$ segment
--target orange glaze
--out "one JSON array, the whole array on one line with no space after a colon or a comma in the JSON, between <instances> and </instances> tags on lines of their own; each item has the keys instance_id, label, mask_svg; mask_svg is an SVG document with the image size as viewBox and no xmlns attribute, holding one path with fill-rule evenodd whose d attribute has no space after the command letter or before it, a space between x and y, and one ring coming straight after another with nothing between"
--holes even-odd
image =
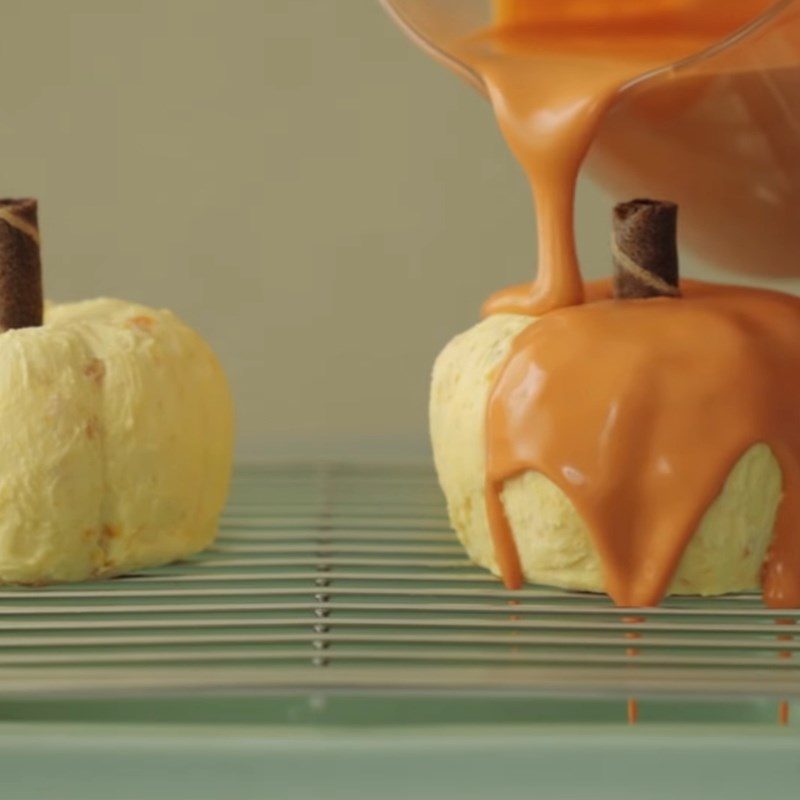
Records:
<instances>
[{"instance_id":1,"label":"orange glaze","mask_svg":"<svg viewBox=\"0 0 800 800\"><path fill-rule=\"evenodd\" d=\"M638 722L639 716L639 706L638 701L634 698L629 698L627 702L627 720L629 725L634 725Z\"/></svg>"},{"instance_id":2,"label":"orange glaze","mask_svg":"<svg viewBox=\"0 0 800 800\"><path fill-rule=\"evenodd\" d=\"M484 314L508 312L545 316L518 336L496 379L487 412L486 502L497 561L506 584L517 588L524 579L499 494L505 481L527 470L541 471L565 491L588 526L603 565L606 590L620 606L651 606L663 597L691 535L740 456L754 443L766 442L777 456L783 472L784 494L763 578L766 602L776 608L800 605L800 424L800 300L776 293L684 283L684 299L612 302L606 284L584 286L577 261L573 225L575 183L582 162L604 116L622 88L643 75L698 52L728 36L773 5L769 0L616 0L495 0L495 26L452 46L455 54L483 78L501 129L529 179L537 208L539 255L536 281L496 293L484 306Z\"/></svg>"},{"instance_id":3,"label":"orange glaze","mask_svg":"<svg viewBox=\"0 0 800 800\"><path fill-rule=\"evenodd\" d=\"M788 700L780 700L778 706L778 723L783 726L788 726L790 721L790 705ZM779 625L788 625L793 626L796 624L796 620L792 618L779 618L774 621ZM791 659L793 654L791 650L783 650L778 653L779 658L784 659ZM781 634L777 637L779 641L788 642L793 641L794 637L790 634Z\"/></svg>"},{"instance_id":4,"label":"orange glaze","mask_svg":"<svg viewBox=\"0 0 800 800\"><path fill-rule=\"evenodd\" d=\"M685 280L682 299L611 300L609 283L589 284L586 294L593 302L549 312L523 331L514 341L510 355L498 373L487 408L487 504L496 555L507 586L518 587L523 579L513 538L500 501L500 491L507 480L530 469L544 474L566 493L585 522L602 561L606 591L621 606L656 605L665 594L685 548L707 508L719 494L731 469L749 447L762 441L772 448L783 473L783 497L762 578L765 600L771 607L797 607L800 601L800 298L765 290L718 286Z\"/></svg>"},{"instance_id":5,"label":"orange glaze","mask_svg":"<svg viewBox=\"0 0 800 800\"><path fill-rule=\"evenodd\" d=\"M639 705L638 700L634 697L629 697L627 701L627 718L628 724L633 725L637 723L639 718ZM626 616L621 619L625 624L635 625L645 621L645 617L637 616ZM629 640L636 640L641 639L642 634L634 631L629 631L625 633L625 638ZM628 647L625 652L628 657L634 657L640 654L639 648L633 647Z\"/></svg>"}]
</instances>

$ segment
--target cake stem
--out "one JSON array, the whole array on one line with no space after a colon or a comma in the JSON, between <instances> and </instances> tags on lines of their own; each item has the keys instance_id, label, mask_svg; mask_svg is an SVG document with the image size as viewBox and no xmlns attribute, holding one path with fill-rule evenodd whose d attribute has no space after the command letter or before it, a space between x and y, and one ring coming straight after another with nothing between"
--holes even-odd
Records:
<instances>
[{"instance_id":1,"label":"cake stem","mask_svg":"<svg viewBox=\"0 0 800 800\"><path fill-rule=\"evenodd\" d=\"M37 200L29 198L21 199L0 199L0 333L15 328L40 326L43 322L43 296L37 210Z\"/></svg>"},{"instance_id":2,"label":"cake stem","mask_svg":"<svg viewBox=\"0 0 800 800\"><path fill-rule=\"evenodd\" d=\"M632 299L668 296L675 297L679 296L678 256L676 239L677 225L677 205L670 202L645 199L635 199L615 206L613 214L612 256L615 270L614 279L614 297L621 299Z\"/></svg>"}]
</instances>

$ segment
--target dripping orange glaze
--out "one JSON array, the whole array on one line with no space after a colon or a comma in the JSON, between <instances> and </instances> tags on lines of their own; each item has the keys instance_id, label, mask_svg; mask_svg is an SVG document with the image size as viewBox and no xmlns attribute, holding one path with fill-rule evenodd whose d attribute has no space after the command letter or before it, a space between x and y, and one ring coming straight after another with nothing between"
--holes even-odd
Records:
<instances>
[{"instance_id":1,"label":"dripping orange glaze","mask_svg":"<svg viewBox=\"0 0 800 800\"><path fill-rule=\"evenodd\" d=\"M800 600L800 299L776 292L683 281L681 299L612 300L608 282L588 285L587 304L551 311L520 333L495 382L487 410L487 501L495 549L506 585L518 587L523 579L512 536L499 497L505 481L530 469L544 474L567 494L588 528L602 562L607 593L621 606L650 606L663 598L684 550L708 506L718 496L731 469L749 447L762 441L772 449L782 469L783 493L774 538L763 572L764 599L772 607L797 607Z\"/></svg>"},{"instance_id":2,"label":"dripping orange glaze","mask_svg":"<svg viewBox=\"0 0 800 800\"><path fill-rule=\"evenodd\" d=\"M684 282L684 298L613 302L607 284L584 285L577 260L573 226L574 191L579 168L605 114L623 88L637 78L689 56L725 38L773 5L767 0L564 0L558 3L529 0L495 0L495 26L454 45L455 52L483 78L504 136L529 178L537 210L539 254L536 281L497 293L484 305L484 314L508 312L541 316L518 336L493 388L486 418L486 502L497 561L507 586L516 587L523 581L519 560L500 498L503 482L530 469L543 473L564 490L588 526L603 566L606 590L620 606L645 606L658 603L666 592L686 545L737 460L753 443L769 444L782 469L784 493L763 578L765 601L774 607L800 606L800 351L800 300L778 293Z\"/></svg>"}]
</instances>

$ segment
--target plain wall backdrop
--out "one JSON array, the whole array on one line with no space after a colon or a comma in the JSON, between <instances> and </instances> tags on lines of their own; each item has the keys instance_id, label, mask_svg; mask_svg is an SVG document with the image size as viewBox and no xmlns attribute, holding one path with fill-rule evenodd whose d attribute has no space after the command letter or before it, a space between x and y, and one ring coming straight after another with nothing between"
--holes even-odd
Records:
<instances>
[{"instance_id":1,"label":"plain wall backdrop","mask_svg":"<svg viewBox=\"0 0 800 800\"><path fill-rule=\"evenodd\" d=\"M528 188L501 139L485 101L407 43L372 0L50 0L6 3L3 18L0 194L39 196L47 294L59 301L99 295L120 296L176 310L210 340L228 370L238 405L239 453L241 458L427 458L426 412L428 375L435 354L451 335L475 322L480 301L493 289L531 276L535 239ZM607 273L609 202L590 186L582 186L578 205L579 243L587 275ZM684 258L684 274L700 274L699 266Z\"/></svg>"}]
</instances>

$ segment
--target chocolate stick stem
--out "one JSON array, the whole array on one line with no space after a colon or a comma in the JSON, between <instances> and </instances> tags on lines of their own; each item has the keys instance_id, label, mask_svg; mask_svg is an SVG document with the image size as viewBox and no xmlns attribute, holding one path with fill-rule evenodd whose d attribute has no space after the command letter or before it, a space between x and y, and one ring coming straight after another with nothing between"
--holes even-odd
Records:
<instances>
[{"instance_id":1,"label":"chocolate stick stem","mask_svg":"<svg viewBox=\"0 0 800 800\"><path fill-rule=\"evenodd\" d=\"M43 298L36 199L0 199L0 332L15 328L41 326L43 321Z\"/></svg>"},{"instance_id":2,"label":"chocolate stick stem","mask_svg":"<svg viewBox=\"0 0 800 800\"><path fill-rule=\"evenodd\" d=\"M678 259L676 238L677 218L677 205L670 202L645 199L635 199L618 205L614 208L613 221L612 255L615 270L614 279L614 297L623 299L644 298L664 296L679 297Z\"/></svg>"}]
</instances>

